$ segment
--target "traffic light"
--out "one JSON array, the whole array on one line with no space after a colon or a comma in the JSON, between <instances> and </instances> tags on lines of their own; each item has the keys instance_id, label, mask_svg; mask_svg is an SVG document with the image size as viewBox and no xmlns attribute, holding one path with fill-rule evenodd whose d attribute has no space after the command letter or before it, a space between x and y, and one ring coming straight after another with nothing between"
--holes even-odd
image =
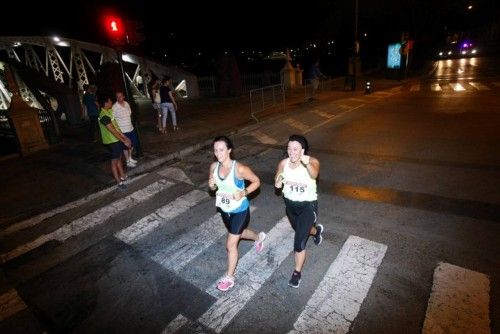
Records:
<instances>
[{"instance_id":1,"label":"traffic light","mask_svg":"<svg viewBox=\"0 0 500 334\"><path fill-rule=\"evenodd\" d=\"M125 28L122 21L120 17L114 16L106 16L104 21L105 27L106 32L112 44L124 44L126 35Z\"/></svg>"}]
</instances>

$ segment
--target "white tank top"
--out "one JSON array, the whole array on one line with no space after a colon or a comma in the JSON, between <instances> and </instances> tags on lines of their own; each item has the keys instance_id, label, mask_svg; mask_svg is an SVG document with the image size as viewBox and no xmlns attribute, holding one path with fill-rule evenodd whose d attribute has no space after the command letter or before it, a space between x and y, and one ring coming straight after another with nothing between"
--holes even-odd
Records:
<instances>
[{"instance_id":1,"label":"white tank top","mask_svg":"<svg viewBox=\"0 0 500 334\"><path fill-rule=\"evenodd\" d=\"M296 201L300 202L305 201L313 201L317 200L317 189L316 180L310 177L306 167L301 164L293 169L290 166L290 161L289 157L285 163L282 175L284 180L283 193L284 197L292 201Z\"/></svg>"},{"instance_id":2,"label":"white tank top","mask_svg":"<svg viewBox=\"0 0 500 334\"><path fill-rule=\"evenodd\" d=\"M247 197L243 197L237 201L233 199L233 194L244 189L245 185L244 180L237 179L235 175L235 171L236 161L233 161L230 173L223 179L219 175L220 162L219 162L214 170L214 179L218 188L216 195L216 206L220 208L225 212L232 213L240 212L245 210L248 208L249 204Z\"/></svg>"}]
</instances>

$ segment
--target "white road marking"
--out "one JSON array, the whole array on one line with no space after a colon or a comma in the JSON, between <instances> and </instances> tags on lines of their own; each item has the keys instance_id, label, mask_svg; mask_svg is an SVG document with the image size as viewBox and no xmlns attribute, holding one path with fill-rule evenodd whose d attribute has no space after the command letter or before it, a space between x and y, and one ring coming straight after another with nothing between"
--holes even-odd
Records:
<instances>
[{"instance_id":1,"label":"white road marking","mask_svg":"<svg viewBox=\"0 0 500 334\"><path fill-rule=\"evenodd\" d=\"M442 91L442 90L441 86L437 83L433 83L435 84L431 84L431 91Z\"/></svg>"},{"instance_id":2,"label":"white road marking","mask_svg":"<svg viewBox=\"0 0 500 334\"><path fill-rule=\"evenodd\" d=\"M194 185L190 178L186 175L182 169L174 167L168 167L164 169L157 172L161 176L165 177L179 181L190 184L190 185Z\"/></svg>"},{"instance_id":3,"label":"white road marking","mask_svg":"<svg viewBox=\"0 0 500 334\"><path fill-rule=\"evenodd\" d=\"M355 236L350 236L344 244L338 255L328 270L323 279L308 302L305 308L296 321L293 330L289 333L314 333L327 331L334 333L348 333L349 329L357 315L363 302L366 297L377 271L386 253L388 246Z\"/></svg>"},{"instance_id":4,"label":"white road marking","mask_svg":"<svg viewBox=\"0 0 500 334\"><path fill-rule=\"evenodd\" d=\"M277 140L258 130L253 130L251 133L251 135L257 139L257 140L263 144L268 144L272 145L277 144Z\"/></svg>"},{"instance_id":5,"label":"white road marking","mask_svg":"<svg viewBox=\"0 0 500 334\"><path fill-rule=\"evenodd\" d=\"M324 118L330 119L331 118L335 116L335 115L330 114L320 110L314 109L310 111L315 114Z\"/></svg>"},{"instance_id":6,"label":"white road marking","mask_svg":"<svg viewBox=\"0 0 500 334\"><path fill-rule=\"evenodd\" d=\"M171 202L126 228L114 234L119 239L128 244L132 244L140 240L148 235L161 225L185 212L209 196L207 192L198 190L192 190L192 191L182 196Z\"/></svg>"},{"instance_id":7,"label":"white road marking","mask_svg":"<svg viewBox=\"0 0 500 334\"><path fill-rule=\"evenodd\" d=\"M420 91L420 84L413 84L415 85L411 85L410 90L411 91Z\"/></svg>"},{"instance_id":8,"label":"white road marking","mask_svg":"<svg viewBox=\"0 0 500 334\"><path fill-rule=\"evenodd\" d=\"M172 186L172 183L162 179L152 184L125 197L113 202L106 206L75 220L68 224L64 225L52 232L45 234L30 242L20 246L6 253L1 255L1 260L3 264L8 261L32 250L51 240L56 240L62 242L84 231L97 226L105 222L110 218L121 212L130 208L150 198L156 194Z\"/></svg>"},{"instance_id":9,"label":"white road marking","mask_svg":"<svg viewBox=\"0 0 500 334\"><path fill-rule=\"evenodd\" d=\"M183 269L187 264L199 255L206 249L216 242L220 237L224 236L227 232L219 213L217 213L197 227L184 234L166 247L151 257L155 261L167 269L177 273ZM251 206L250 211L253 212L255 208Z\"/></svg>"},{"instance_id":10,"label":"white road marking","mask_svg":"<svg viewBox=\"0 0 500 334\"><path fill-rule=\"evenodd\" d=\"M189 319L188 319L181 314L179 314L175 319L170 322L167 326L161 333L162 334L171 334L175 333L179 330L185 325L190 322Z\"/></svg>"},{"instance_id":11,"label":"white road marking","mask_svg":"<svg viewBox=\"0 0 500 334\"><path fill-rule=\"evenodd\" d=\"M343 109L351 109L352 107L353 106L343 104L339 104L338 106Z\"/></svg>"},{"instance_id":12,"label":"white road marking","mask_svg":"<svg viewBox=\"0 0 500 334\"><path fill-rule=\"evenodd\" d=\"M441 262L436 268L434 272L433 285L427 308L422 334L435 334L442 333L465 334L471 333L480 334L490 334L489 303L490 281L487 275L450 264Z\"/></svg>"},{"instance_id":13,"label":"white road marking","mask_svg":"<svg viewBox=\"0 0 500 334\"><path fill-rule=\"evenodd\" d=\"M35 216L25 220L12 225L0 232L0 236L6 236L27 228L34 226L38 224L46 219L74 208L82 205L116 190L116 186L113 186L102 190L96 193L91 194L82 198L49 211ZM142 178L148 174L144 174L133 178L130 182L134 182Z\"/></svg>"},{"instance_id":14,"label":"white road marking","mask_svg":"<svg viewBox=\"0 0 500 334\"><path fill-rule=\"evenodd\" d=\"M220 297L197 321L218 333L222 331L243 308L284 260L293 251L293 244L294 234L287 217L283 217L278 223L267 235L266 242L266 246L261 254L257 254L253 251L249 251L240 261L237 269L235 286L232 289L224 293L214 292L213 286L215 286L216 282L206 291Z\"/></svg>"},{"instance_id":15,"label":"white road marking","mask_svg":"<svg viewBox=\"0 0 500 334\"><path fill-rule=\"evenodd\" d=\"M466 89L459 83L450 83L449 86L455 91L465 91Z\"/></svg>"},{"instance_id":16,"label":"white road marking","mask_svg":"<svg viewBox=\"0 0 500 334\"><path fill-rule=\"evenodd\" d=\"M386 91L378 91L372 94L373 95L383 97L392 96L393 94L393 93Z\"/></svg>"},{"instance_id":17,"label":"white road marking","mask_svg":"<svg viewBox=\"0 0 500 334\"><path fill-rule=\"evenodd\" d=\"M19 312L27 308L27 306L19 296L14 288L5 293L0 296L0 322Z\"/></svg>"},{"instance_id":18,"label":"white road marking","mask_svg":"<svg viewBox=\"0 0 500 334\"><path fill-rule=\"evenodd\" d=\"M365 102L363 99L358 98L354 98L350 97L352 98L348 98L349 101L360 102L362 103Z\"/></svg>"},{"instance_id":19,"label":"white road marking","mask_svg":"<svg viewBox=\"0 0 500 334\"><path fill-rule=\"evenodd\" d=\"M491 89L487 86L481 83L477 82L469 82L468 84L475 88L475 89L480 90L489 90Z\"/></svg>"},{"instance_id":20,"label":"white road marking","mask_svg":"<svg viewBox=\"0 0 500 334\"><path fill-rule=\"evenodd\" d=\"M295 120L291 118L288 118L283 121L283 122L288 125L303 132L310 130L310 127L304 124L299 121Z\"/></svg>"}]
</instances>

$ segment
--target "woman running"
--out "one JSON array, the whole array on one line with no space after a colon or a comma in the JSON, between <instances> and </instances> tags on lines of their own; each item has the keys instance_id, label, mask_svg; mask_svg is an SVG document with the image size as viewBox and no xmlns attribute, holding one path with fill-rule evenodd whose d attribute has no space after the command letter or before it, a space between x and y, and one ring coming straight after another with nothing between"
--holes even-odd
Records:
<instances>
[{"instance_id":1,"label":"woman running","mask_svg":"<svg viewBox=\"0 0 500 334\"><path fill-rule=\"evenodd\" d=\"M254 246L257 253L261 252L264 247L264 241L266 234L261 231L258 235L253 231L247 228L250 218L249 202L246 196L260 187L260 180L252 171L249 167L238 162L232 158L232 153L233 145L229 138L225 136L218 136L213 141L213 148L216 161L212 163L210 167L208 184L210 189L216 192L216 206L228 231L226 246L228 254L227 272L223 278L217 283L217 288L222 291L226 291L233 287L235 282L234 276L238 259L238 244L240 239L254 240ZM245 188L245 181L250 182Z\"/></svg>"},{"instance_id":2,"label":"woman running","mask_svg":"<svg viewBox=\"0 0 500 334\"><path fill-rule=\"evenodd\" d=\"M286 213L295 232L294 242L295 260L295 269L289 282L288 285L295 288L299 287L301 279L301 271L305 262L306 254L305 248L309 236L312 235L315 244L318 245L322 242L322 233L324 229L322 225L316 223L318 207L317 202L317 189L316 180L319 174L320 164L317 159L308 155L308 143L305 137L298 135L293 135L289 137L287 145L287 152L288 158L283 159L278 165L275 177L275 187L279 189L283 187L282 191L286 208Z\"/></svg>"}]
</instances>

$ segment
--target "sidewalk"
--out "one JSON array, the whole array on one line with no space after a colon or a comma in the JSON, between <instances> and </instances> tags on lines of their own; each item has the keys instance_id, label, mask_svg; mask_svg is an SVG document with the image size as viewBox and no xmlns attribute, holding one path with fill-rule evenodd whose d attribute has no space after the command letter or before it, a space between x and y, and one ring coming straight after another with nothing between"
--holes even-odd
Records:
<instances>
[{"instance_id":1,"label":"sidewalk","mask_svg":"<svg viewBox=\"0 0 500 334\"><path fill-rule=\"evenodd\" d=\"M72 129L71 134L64 136L60 144L27 157L21 157L0 161L0 180L2 197L0 195L0 230L11 224L76 200L111 186L115 183L110 170L108 152L102 144L85 142L86 128ZM241 131L250 131L263 123L292 112L296 113L319 104L364 93L364 80L360 79L357 91L344 91L343 85L336 87L332 90L318 93L313 102L305 102L304 91L299 89L293 92L286 102L285 112L280 108L272 109L259 114L259 123L251 119L248 95L235 98L221 98L190 100L179 100L179 108L177 117L180 130L162 135L156 130L155 113L149 100L139 100L140 120L139 134L144 157L139 158L138 167L128 170L128 175L139 175L210 144L215 134L233 135ZM374 91L380 90L401 84L401 82L385 80L378 80L374 86Z\"/></svg>"}]
</instances>

